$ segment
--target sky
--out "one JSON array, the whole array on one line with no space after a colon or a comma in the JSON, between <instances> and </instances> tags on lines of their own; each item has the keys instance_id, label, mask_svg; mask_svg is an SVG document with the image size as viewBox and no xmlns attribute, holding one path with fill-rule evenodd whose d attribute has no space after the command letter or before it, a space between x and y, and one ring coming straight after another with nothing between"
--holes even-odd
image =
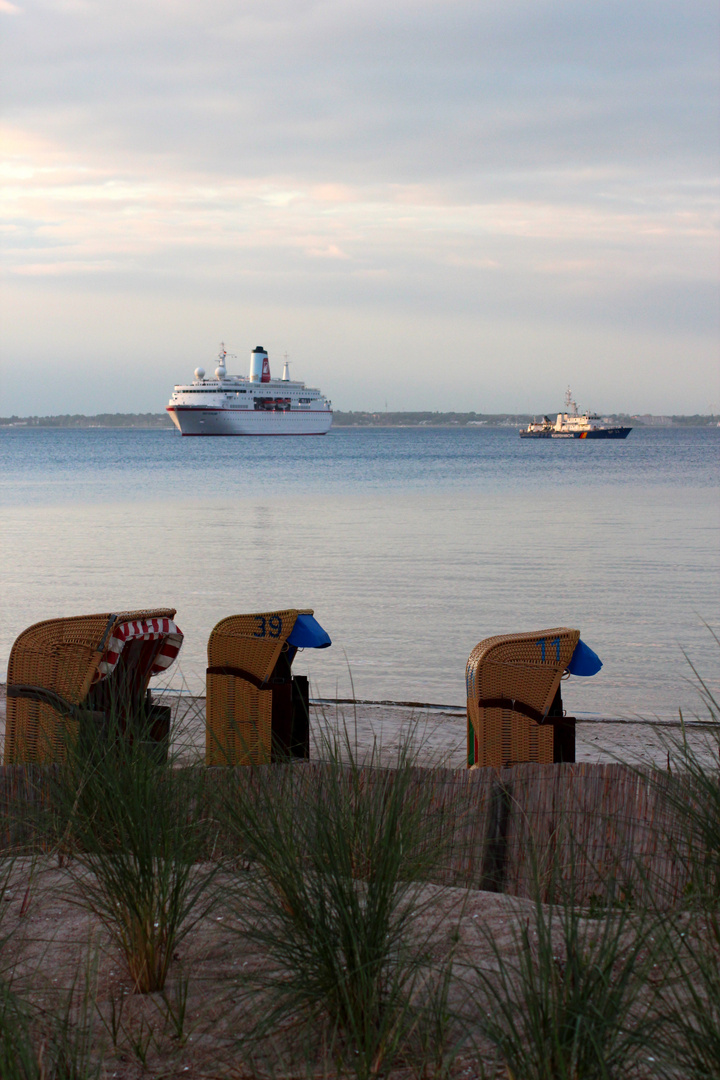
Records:
<instances>
[{"instance_id":1,"label":"sky","mask_svg":"<svg viewBox=\"0 0 720 1080\"><path fill-rule=\"evenodd\" d=\"M221 340L228 346L230 374L246 374L252 347L262 343L278 376L286 352L293 376L323 389L338 409L544 412L559 409L569 384L581 406L604 412L690 413L720 411L718 186L719 140L717 44L720 16L716 0L317 0L0 0L0 135L2 139L0 416L163 410L175 382L187 381L196 365L212 371Z\"/></svg>"}]
</instances>

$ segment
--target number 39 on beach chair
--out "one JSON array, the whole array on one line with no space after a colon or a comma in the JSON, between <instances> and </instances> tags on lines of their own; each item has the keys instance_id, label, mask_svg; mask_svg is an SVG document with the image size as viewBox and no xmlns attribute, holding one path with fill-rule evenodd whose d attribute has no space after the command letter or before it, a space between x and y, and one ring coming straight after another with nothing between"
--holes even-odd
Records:
<instances>
[{"instance_id":1,"label":"number 39 on beach chair","mask_svg":"<svg viewBox=\"0 0 720 1080\"><path fill-rule=\"evenodd\" d=\"M256 765L289 758L307 759L309 755L309 691L307 677L291 675L291 667L298 648L327 648L331 643L330 638L313 616L312 609L289 609L226 617L215 626L208 642L206 717L206 764L211 765Z\"/></svg>"},{"instance_id":2,"label":"number 39 on beach chair","mask_svg":"<svg viewBox=\"0 0 720 1080\"><path fill-rule=\"evenodd\" d=\"M562 627L548 630L494 636L481 641L470 654L466 670L468 733L468 767L492 766L499 768L522 762L550 763L575 761L575 718L564 716L560 686L564 673L590 676L600 670L602 664L597 655L581 641L579 630Z\"/></svg>"},{"instance_id":3,"label":"number 39 on beach chair","mask_svg":"<svg viewBox=\"0 0 720 1080\"><path fill-rule=\"evenodd\" d=\"M167 608L58 618L36 623L18 636L11 651L8 668L7 715L4 764L47 763L62 760L67 727L88 724L107 729L110 720L116 733L132 738L134 731L153 744L156 756L167 756L171 709L152 704L148 688L150 677L166 670L176 659L184 637L173 620L175 609Z\"/></svg>"}]
</instances>

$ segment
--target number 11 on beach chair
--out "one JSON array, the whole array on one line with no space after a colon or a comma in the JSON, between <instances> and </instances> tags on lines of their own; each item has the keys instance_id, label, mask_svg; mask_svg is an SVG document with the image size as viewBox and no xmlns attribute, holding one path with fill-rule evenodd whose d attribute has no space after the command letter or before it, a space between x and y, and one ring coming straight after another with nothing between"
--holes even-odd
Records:
<instances>
[{"instance_id":1,"label":"number 11 on beach chair","mask_svg":"<svg viewBox=\"0 0 720 1080\"><path fill-rule=\"evenodd\" d=\"M215 626L209 638L206 692L206 764L213 766L256 765L292 759L309 759L309 688L306 676L293 676L291 669L298 648L329 648L331 639L315 619L313 609L286 609L226 617Z\"/></svg>"}]
</instances>

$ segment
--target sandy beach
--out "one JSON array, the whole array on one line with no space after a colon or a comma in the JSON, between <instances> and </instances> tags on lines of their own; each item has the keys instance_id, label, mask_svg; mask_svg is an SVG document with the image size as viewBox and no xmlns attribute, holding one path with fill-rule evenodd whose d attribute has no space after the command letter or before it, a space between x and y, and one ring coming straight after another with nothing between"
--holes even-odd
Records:
<instances>
[{"instance_id":1,"label":"sandy beach","mask_svg":"<svg viewBox=\"0 0 720 1080\"><path fill-rule=\"evenodd\" d=\"M361 761L374 752L376 762L392 766L399 748L411 736L417 762L426 767L465 768L466 714L464 708L421 706L383 702L342 703L323 701L311 704L311 757L318 761L324 756L323 743L328 736L345 735L356 759ZM680 735L681 723L649 720L594 720L578 722L576 730L576 761L590 763L666 764L668 743ZM173 712L173 748L179 760L186 764L203 758L205 743L205 698L201 696L166 694L157 696L156 701L171 705ZM709 729L696 721L686 725L690 742L702 750ZM0 683L0 749L4 744L6 709L6 686ZM711 745L705 752L709 755L717 750Z\"/></svg>"},{"instance_id":2,"label":"sandy beach","mask_svg":"<svg viewBox=\"0 0 720 1080\"><path fill-rule=\"evenodd\" d=\"M67 871L50 862L19 860L5 895L4 928L12 938L3 958L13 969L15 987L44 1009L58 1009L80 971L96 971L93 984L93 1035L96 1047L104 1047L105 1075L121 1080L137 1080L148 1076L174 1080L216 1080L249 1075L239 1049L240 1035L247 1028L251 1015L242 979L263 969L267 962L265 955L242 940L237 915L221 903L179 944L165 994L133 994L122 959L106 928L78 902L77 890ZM450 935L457 929L462 959L456 963L449 1001L456 1010L463 1006L470 969L467 960L490 969L495 962L495 950L511 958L523 923L533 914L533 902L520 898L428 885L419 896L424 911L418 922L418 934L429 934L439 955L447 948ZM451 1075L464 1080L480 1079L480 1067L469 1036L475 1036L484 1052L485 1077L505 1077L506 1071L492 1068L493 1056L468 1017L466 1050L458 1055ZM173 1009L177 1011L182 1000L184 1021L181 1038L172 1023ZM118 1026L117 1045L112 1045L113 1020ZM232 882L225 874L217 884L228 886Z\"/></svg>"}]
</instances>

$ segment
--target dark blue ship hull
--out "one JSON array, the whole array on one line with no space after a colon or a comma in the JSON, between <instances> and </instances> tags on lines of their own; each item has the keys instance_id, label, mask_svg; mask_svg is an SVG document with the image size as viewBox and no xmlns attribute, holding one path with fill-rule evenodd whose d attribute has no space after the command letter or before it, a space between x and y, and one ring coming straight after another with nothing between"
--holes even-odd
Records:
<instances>
[{"instance_id":1,"label":"dark blue ship hull","mask_svg":"<svg viewBox=\"0 0 720 1080\"><path fill-rule=\"evenodd\" d=\"M555 438L590 439L622 439L627 437L632 428L628 427L617 427L615 428L603 428L579 432L552 432L550 437Z\"/></svg>"},{"instance_id":2,"label":"dark blue ship hull","mask_svg":"<svg viewBox=\"0 0 720 1080\"><path fill-rule=\"evenodd\" d=\"M614 427L612 428L600 428L591 430L575 432L569 432L549 430L537 431L520 431L520 438L549 439L549 438L558 439L625 439L633 428L629 427Z\"/></svg>"}]
</instances>

